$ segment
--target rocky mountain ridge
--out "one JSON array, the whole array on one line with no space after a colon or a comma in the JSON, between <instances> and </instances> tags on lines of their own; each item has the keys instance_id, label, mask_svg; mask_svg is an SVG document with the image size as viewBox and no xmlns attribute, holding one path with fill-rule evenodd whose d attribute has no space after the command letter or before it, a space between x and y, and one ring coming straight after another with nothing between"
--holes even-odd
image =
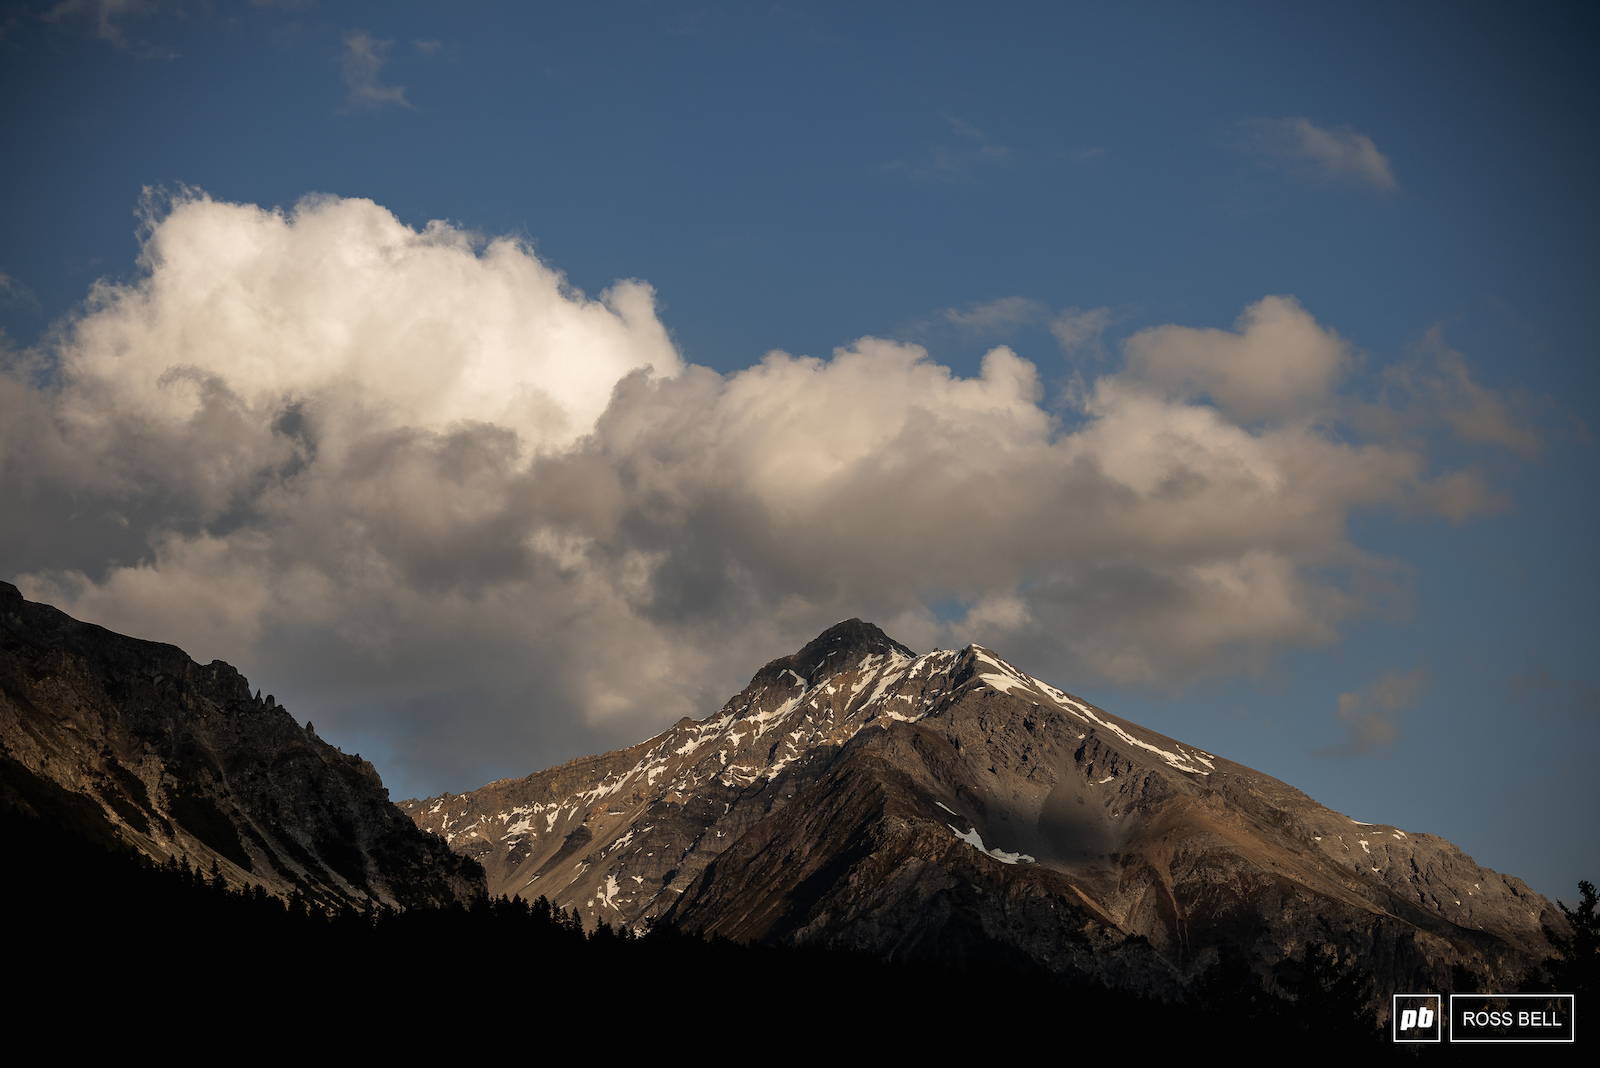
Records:
<instances>
[{"instance_id":1,"label":"rocky mountain ridge","mask_svg":"<svg viewBox=\"0 0 1600 1068\"><path fill-rule=\"evenodd\" d=\"M223 661L200 666L175 646L135 639L75 620L50 606L27 601L13 584L0 584L0 801L39 816L43 807L67 812L92 835L122 842L159 862L180 855L205 871L214 864L230 886L258 885L279 896L299 895L322 905L382 903L400 907L466 902L483 893L482 871L418 828L392 804L373 765L325 743L273 700L252 692L247 680Z\"/></svg>"},{"instance_id":2,"label":"rocky mountain ridge","mask_svg":"<svg viewBox=\"0 0 1600 1068\"><path fill-rule=\"evenodd\" d=\"M1504 990L1549 951L1540 924L1563 928L1560 912L1519 880L1483 869L1438 836L1352 821L1273 778L1123 720L1022 672L981 646L916 655L869 624L850 619L759 671L747 688L706 720L684 720L644 743L461 794L400 803L416 822L485 866L491 894L545 896L595 922L637 927L661 916L692 930L748 940L849 946L900 958L1015 960L1090 981L1162 994L1186 989L1222 958L1245 959L1262 972L1292 966L1315 944L1373 974L1382 989L1446 989L1457 965Z\"/></svg>"}]
</instances>

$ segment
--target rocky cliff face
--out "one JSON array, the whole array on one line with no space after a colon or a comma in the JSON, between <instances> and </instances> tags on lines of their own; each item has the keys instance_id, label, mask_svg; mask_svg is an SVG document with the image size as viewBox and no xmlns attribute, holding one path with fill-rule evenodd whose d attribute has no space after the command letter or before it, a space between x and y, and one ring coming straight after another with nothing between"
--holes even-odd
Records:
<instances>
[{"instance_id":1,"label":"rocky cliff face","mask_svg":"<svg viewBox=\"0 0 1600 1068\"><path fill-rule=\"evenodd\" d=\"M1539 925L1563 926L1558 912L1519 880L1483 869L1440 837L1350 820L1270 777L1122 720L1021 672L981 647L916 655L869 625L853 619L829 630L796 654L770 663L718 713L702 721L685 720L644 744L475 790L401 805L416 821L486 866L491 894L546 895L593 921L637 925L662 915L694 930L742 939L851 946L898 957L1031 961L1062 974L1150 992L1176 992L1226 954L1270 971L1322 944L1376 975L1379 989L1448 989L1453 964L1473 969L1492 987L1508 988L1548 949Z\"/></svg>"},{"instance_id":2,"label":"rocky cliff face","mask_svg":"<svg viewBox=\"0 0 1600 1068\"><path fill-rule=\"evenodd\" d=\"M418 828L392 804L373 766L320 740L268 697L252 694L247 680L223 661L200 666L176 647L129 638L72 619L54 608L26 601L14 586L0 581L0 789L9 803L24 810L65 806L103 831L158 860L181 855L208 872L214 861L231 885L256 884L284 897L296 890L322 904L380 902L403 907L468 900L483 890L482 871Z\"/></svg>"}]
</instances>

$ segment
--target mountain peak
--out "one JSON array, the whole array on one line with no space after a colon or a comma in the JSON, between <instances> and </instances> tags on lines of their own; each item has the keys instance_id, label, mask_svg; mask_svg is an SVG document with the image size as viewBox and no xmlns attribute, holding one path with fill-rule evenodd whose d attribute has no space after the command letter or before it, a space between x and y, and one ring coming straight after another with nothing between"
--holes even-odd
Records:
<instances>
[{"instance_id":1,"label":"mountain peak","mask_svg":"<svg viewBox=\"0 0 1600 1068\"><path fill-rule=\"evenodd\" d=\"M787 672L792 672L808 685L813 685L856 664L870 655L890 656L897 655L910 659L917 656L912 650L889 637L879 628L858 618L851 618L835 624L810 641L797 653L771 661L756 674L752 684L773 680Z\"/></svg>"},{"instance_id":2,"label":"mountain peak","mask_svg":"<svg viewBox=\"0 0 1600 1068\"><path fill-rule=\"evenodd\" d=\"M648 923L654 917L734 939L848 945L892 957L1028 959L1080 979L1178 997L1222 956L1278 946L1252 966L1272 976L1294 948L1321 941L1409 989L1436 989L1460 966L1507 988L1549 951L1540 924L1562 922L1550 904L1519 881L1478 867L1442 838L1388 826L1359 826L1275 779L1122 719L1025 673L981 645L917 656L870 624L850 618L766 666L715 715L680 723L634 747L456 796L405 804L413 819L487 867L491 893L544 894L592 922Z\"/></svg>"}]
</instances>

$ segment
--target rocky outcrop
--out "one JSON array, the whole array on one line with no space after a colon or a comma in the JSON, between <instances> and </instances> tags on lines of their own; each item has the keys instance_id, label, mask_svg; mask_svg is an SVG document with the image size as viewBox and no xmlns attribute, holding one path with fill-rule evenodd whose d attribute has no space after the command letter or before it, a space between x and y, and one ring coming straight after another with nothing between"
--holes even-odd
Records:
<instances>
[{"instance_id":1,"label":"rocky outcrop","mask_svg":"<svg viewBox=\"0 0 1600 1068\"><path fill-rule=\"evenodd\" d=\"M767 664L717 715L680 724L638 746L455 795L401 803L413 818L486 866L491 894L544 895L596 922L642 925L655 916L735 939L851 946L898 958L1025 961L1076 978L1155 993L1185 989L1224 956L1247 960L1265 974L1294 964L1314 944L1375 975L1375 997L1396 989L1450 989L1451 967L1467 967L1491 988L1510 988L1548 949L1540 924L1562 929L1561 914L1519 880L1483 869L1438 836L1352 821L1275 779L1121 719L1021 672L981 647L916 655L869 625L853 619L834 627L796 654Z\"/></svg>"},{"instance_id":2,"label":"rocky outcrop","mask_svg":"<svg viewBox=\"0 0 1600 1068\"><path fill-rule=\"evenodd\" d=\"M0 786L9 805L44 816L43 809L74 812L73 829L123 841L159 862L180 855L207 872L214 863L230 885L258 885L283 897L297 891L320 904L380 902L400 907L467 901L483 892L482 870L421 830L391 803L375 768L359 757L344 754L295 721L273 698L253 694L246 679L223 661L199 666L177 647L130 638L73 619L50 606L29 602L10 584L0 583Z\"/></svg>"}]
</instances>

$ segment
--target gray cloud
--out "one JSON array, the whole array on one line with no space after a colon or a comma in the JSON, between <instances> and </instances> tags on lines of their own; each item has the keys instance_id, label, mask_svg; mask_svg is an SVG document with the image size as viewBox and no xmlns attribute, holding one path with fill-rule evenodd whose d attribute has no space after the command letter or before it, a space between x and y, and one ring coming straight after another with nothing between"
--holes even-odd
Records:
<instances>
[{"instance_id":1,"label":"gray cloud","mask_svg":"<svg viewBox=\"0 0 1600 1068\"><path fill-rule=\"evenodd\" d=\"M1424 667L1419 666L1404 674L1397 671L1387 672L1365 690L1341 694L1337 703L1337 717L1345 725L1346 739L1342 744L1319 751L1323 755L1347 757L1365 754L1391 745L1397 737L1397 714L1418 706L1431 682L1431 676Z\"/></svg>"},{"instance_id":2,"label":"gray cloud","mask_svg":"<svg viewBox=\"0 0 1600 1068\"><path fill-rule=\"evenodd\" d=\"M909 344L866 337L823 360L777 352L732 375L686 364L674 349L646 284L627 280L590 299L514 240L487 241L438 222L416 232L370 201L313 198L284 213L186 195L152 223L137 280L98 285L82 311L0 376L0 489L14 505L0 519L0 546L23 590L85 619L236 663L328 733L386 759L400 789L456 789L641 736L684 715L705 715L762 663L847 616L869 617L917 649L979 641L1069 678L1166 687L1220 672L1262 669L1280 649L1333 642L1347 619L1387 610L1404 595L1404 566L1368 553L1348 539L1350 515L1379 506L1466 517L1496 504L1473 468L1435 477L1421 426L1429 403L1440 427L1474 390L1436 391L1415 371L1404 408L1343 392L1355 366L1345 342L1288 297L1263 298L1228 331L1164 326L1129 337L1120 366L1081 386L1069 429L1045 405L1036 367L1005 346L989 351L976 378L959 378ZM1360 711L1388 714L1378 686Z\"/></svg>"},{"instance_id":3,"label":"gray cloud","mask_svg":"<svg viewBox=\"0 0 1600 1068\"><path fill-rule=\"evenodd\" d=\"M1379 152L1371 138L1344 126L1332 129L1318 128L1306 118L1258 119L1241 124L1248 136L1246 147L1264 161L1321 180L1354 182L1385 191L1398 189L1388 158Z\"/></svg>"}]
</instances>

